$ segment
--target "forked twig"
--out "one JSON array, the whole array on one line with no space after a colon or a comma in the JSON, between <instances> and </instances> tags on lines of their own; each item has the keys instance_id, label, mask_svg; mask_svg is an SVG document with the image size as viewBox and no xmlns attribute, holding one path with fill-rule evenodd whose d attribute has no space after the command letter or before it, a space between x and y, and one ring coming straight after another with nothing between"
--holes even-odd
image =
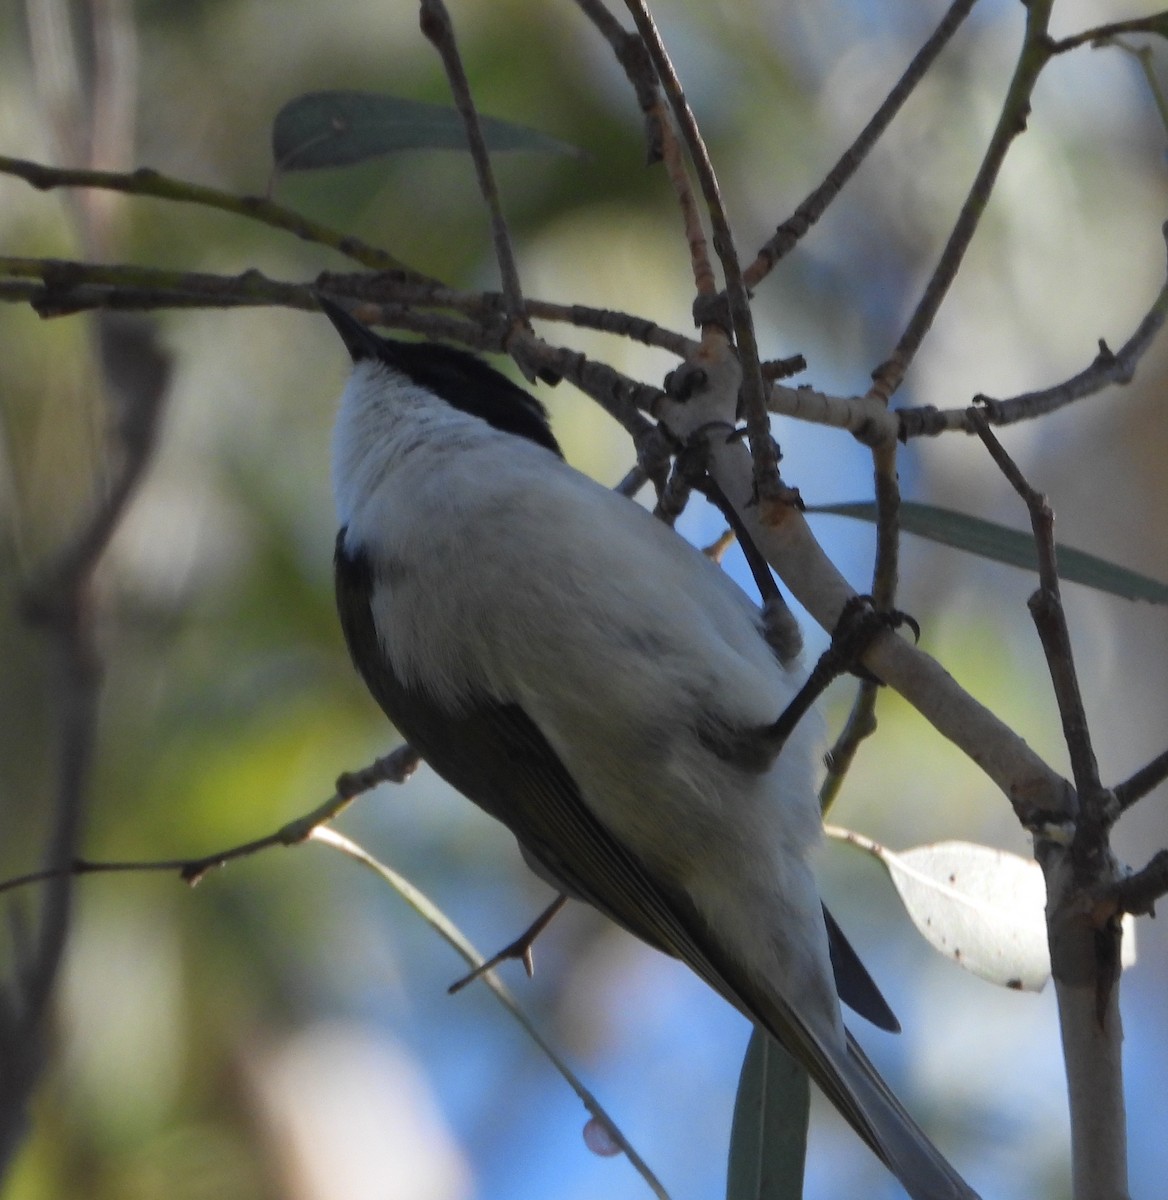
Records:
<instances>
[{"instance_id":1,"label":"forked twig","mask_svg":"<svg viewBox=\"0 0 1168 1200\"><path fill-rule=\"evenodd\" d=\"M779 452L771 436L760 359L749 296L714 168L699 127L645 0L625 0L648 50L684 141L708 207L714 247L722 267L731 325L742 371L742 398L750 437L756 489L760 499L783 500L778 475ZM700 310L694 314L703 326L711 317Z\"/></svg>"}]
</instances>

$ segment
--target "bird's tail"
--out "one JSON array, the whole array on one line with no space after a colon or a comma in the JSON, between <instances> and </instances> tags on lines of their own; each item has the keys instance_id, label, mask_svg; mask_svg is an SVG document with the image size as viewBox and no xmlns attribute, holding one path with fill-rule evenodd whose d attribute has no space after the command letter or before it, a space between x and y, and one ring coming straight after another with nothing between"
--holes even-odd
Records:
<instances>
[{"instance_id":1,"label":"bird's tail","mask_svg":"<svg viewBox=\"0 0 1168 1200\"><path fill-rule=\"evenodd\" d=\"M832 1053L807 1064L812 1076L856 1131L899 1180L912 1200L978 1200L977 1194L958 1174L902 1105L852 1036L847 1034L846 1058Z\"/></svg>"}]
</instances>

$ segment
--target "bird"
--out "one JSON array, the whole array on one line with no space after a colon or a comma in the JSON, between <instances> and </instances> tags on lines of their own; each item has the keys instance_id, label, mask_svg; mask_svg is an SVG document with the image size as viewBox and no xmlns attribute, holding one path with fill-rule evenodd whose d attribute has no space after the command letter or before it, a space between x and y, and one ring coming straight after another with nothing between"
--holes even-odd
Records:
<instances>
[{"instance_id":1,"label":"bird","mask_svg":"<svg viewBox=\"0 0 1168 1200\"><path fill-rule=\"evenodd\" d=\"M799 722L778 750L769 732L804 682L800 665L780 662L765 637L759 609L723 569L641 506L567 464L541 401L474 354L447 345L382 338L329 296L317 297L352 359L332 432L332 478L339 525L334 560L337 608L348 651L368 690L403 738L439 776L511 831L528 866L564 893L588 903L650 945L679 959L796 1059L914 1200L977 1200L972 1191L903 1107L843 1023L840 996L883 1028L897 1029L895 1017L821 901L809 859L823 832L815 785L822 731L816 714Z\"/></svg>"}]
</instances>

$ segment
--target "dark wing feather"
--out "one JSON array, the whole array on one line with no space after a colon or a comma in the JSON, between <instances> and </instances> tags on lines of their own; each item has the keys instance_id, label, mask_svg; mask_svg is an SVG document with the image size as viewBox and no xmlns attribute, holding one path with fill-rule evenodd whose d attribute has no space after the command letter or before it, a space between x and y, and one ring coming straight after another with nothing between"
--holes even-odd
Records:
<instances>
[{"instance_id":1,"label":"dark wing feather","mask_svg":"<svg viewBox=\"0 0 1168 1200\"><path fill-rule=\"evenodd\" d=\"M828 935L830 957L837 990L841 1000L856 1012L881 1029L895 1033L900 1032L900 1024L857 954L828 910L824 906L823 913Z\"/></svg>"}]
</instances>

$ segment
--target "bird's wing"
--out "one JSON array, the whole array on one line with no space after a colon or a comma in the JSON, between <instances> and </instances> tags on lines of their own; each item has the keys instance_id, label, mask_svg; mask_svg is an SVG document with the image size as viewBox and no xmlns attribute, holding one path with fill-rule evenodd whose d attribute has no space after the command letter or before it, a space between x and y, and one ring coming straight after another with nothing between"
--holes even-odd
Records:
<instances>
[{"instance_id":1,"label":"bird's wing","mask_svg":"<svg viewBox=\"0 0 1168 1200\"><path fill-rule=\"evenodd\" d=\"M825 905L823 913L828 935L829 950L835 984L841 1000L853 1010L879 1028L888 1032L899 1033L901 1028L898 1020L854 949Z\"/></svg>"},{"instance_id":2,"label":"bird's wing","mask_svg":"<svg viewBox=\"0 0 1168 1200\"><path fill-rule=\"evenodd\" d=\"M568 892L584 900L650 944L678 958L743 1013L764 1027L807 1071L858 1134L901 1179L914 1200L971 1200L973 1194L910 1118L849 1036L847 1046L826 1045L783 994L733 960L688 895L657 875L615 838L585 803L574 780L537 726L518 705L478 700L453 713L396 676L380 645L368 601L370 580L343 575L370 571L367 562L345 550L342 534L337 543L338 604L341 622L354 661L375 698L409 743L440 776L511 830L521 844Z\"/></svg>"}]
</instances>

